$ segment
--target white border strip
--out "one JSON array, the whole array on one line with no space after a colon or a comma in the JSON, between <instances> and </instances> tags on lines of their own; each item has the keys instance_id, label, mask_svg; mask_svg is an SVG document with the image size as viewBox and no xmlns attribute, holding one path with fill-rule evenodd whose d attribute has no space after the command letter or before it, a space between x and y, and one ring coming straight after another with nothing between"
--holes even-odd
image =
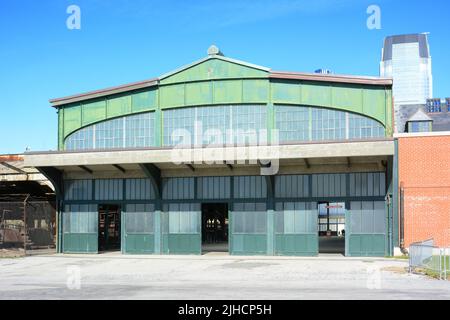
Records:
<instances>
[{"instance_id":1,"label":"white border strip","mask_svg":"<svg viewBox=\"0 0 450 320\"><path fill-rule=\"evenodd\" d=\"M450 136L450 131L444 131L440 132L430 132L410 133L398 133L394 134L394 138L406 138L423 137L427 137L446 136Z\"/></svg>"}]
</instances>

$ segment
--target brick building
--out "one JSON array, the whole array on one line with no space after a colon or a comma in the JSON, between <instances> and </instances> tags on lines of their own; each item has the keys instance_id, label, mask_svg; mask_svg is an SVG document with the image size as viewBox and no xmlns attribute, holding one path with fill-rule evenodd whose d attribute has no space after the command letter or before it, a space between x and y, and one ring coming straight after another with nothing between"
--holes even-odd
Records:
<instances>
[{"instance_id":1,"label":"brick building","mask_svg":"<svg viewBox=\"0 0 450 320\"><path fill-rule=\"evenodd\" d=\"M399 205L400 221L402 210L404 215L404 241L406 249L413 242L434 238L436 246L450 246L450 132L428 132L426 133L400 134L396 135L397 144L399 184L400 191L399 196ZM400 230L400 242L402 232Z\"/></svg>"}]
</instances>

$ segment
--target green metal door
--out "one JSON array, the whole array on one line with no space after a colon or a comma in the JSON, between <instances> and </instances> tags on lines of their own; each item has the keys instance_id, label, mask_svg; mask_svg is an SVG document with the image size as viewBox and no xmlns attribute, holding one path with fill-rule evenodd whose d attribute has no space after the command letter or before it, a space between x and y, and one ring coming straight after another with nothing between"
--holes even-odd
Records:
<instances>
[{"instance_id":1,"label":"green metal door","mask_svg":"<svg viewBox=\"0 0 450 320\"><path fill-rule=\"evenodd\" d=\"M266 203L235 203L233 206L233 211L231 212L230 229L229 228L230 236L230 254L235 255L267 255L267 218Z\"/></svg>"},{"instance_id":2,"label":"green metal door","mask_svg":"<svg viewBox=\"0 0 450 320\"><path fill-rule=\"evenodd\" d=\"M74 204L64 206L63 219L63 253L98 253L98 216L97 205L83 205Z\"/></svg>"},{"instance_id":3,"label":"green metal door","mask_svg":"<svg viewBox=\"0 0 450 320\"><path fill-rule=\"evenodd\" d=\"M352 201L350 204L350 210L347 210L346 215L346 231L345 235L346 247L346 256L384 256L387 254L386 227L386 216L387 212L385 202L383 201Z\"/></svg>"},{"instance_id":4,"label":"green metal door","mask_svg":"<svg viewBox=\"0 0 450 320\"><path fill-rule=\"evenodd\" d=\"M123 212L122 228L123 236L123 252L129 254L149 254L154 253L155 244L154 243L155 239L154 206L153 204L129 204L125 206L125 212Z\"/></svg>"},{"instance_id":5,"label":"green metal door","mask_svg":"<svg viewBox=\"0 0 450 320\"><path fill-rule=\"evenodd\" d=\"M275 224L275 255L314 256L318 255L318 216L317 203L285 202L276 203Z\"/></svg>"},{"instance_id":6,"label":"green metal door","mask_svg":"<svg viewBox=\"0 0 450 320\"><path fill-rule=\"evenodd\" d=\"M201 205L198 203L172 203L164 205L164 211L168 213L168 223L167 246L167 252L170 254L201 254Z\"/></svg>"}]
</instances>

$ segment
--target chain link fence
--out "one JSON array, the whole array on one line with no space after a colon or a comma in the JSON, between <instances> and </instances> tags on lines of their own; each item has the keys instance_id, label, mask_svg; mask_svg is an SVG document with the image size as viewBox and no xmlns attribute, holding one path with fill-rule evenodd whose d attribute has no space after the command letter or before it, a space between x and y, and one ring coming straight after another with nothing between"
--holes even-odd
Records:
<instances>
[{"instance_id":1,"label":"chain link fence","mask_svg":"<svg viewBox=\"0 0 450 320\"><path fill-rule=\"evenodd\" d=\"M439 278L441 280L445 280L448 278L450 270L449 262L450 258L450 248L441 248L434 245L434 239L430 239L420 242L412 243L409 248L409 271L410 273L421 270L432 276Z\"/></svg>"},{"instance_id":2,"label":"chain link fence","mask_svg":"<svg viewBox=\"0 0 450 320\"><path fill-rule=\"evenodd\" d=\"M32 200L28 201L16 201L0 202L0 248L2 251L11 250L22 250L26 253L31 253L36 250L51 249L55 249L56 225L55 219L56 215L55 204L49 201L37 201Z\"/></svg>"}]
</instances>

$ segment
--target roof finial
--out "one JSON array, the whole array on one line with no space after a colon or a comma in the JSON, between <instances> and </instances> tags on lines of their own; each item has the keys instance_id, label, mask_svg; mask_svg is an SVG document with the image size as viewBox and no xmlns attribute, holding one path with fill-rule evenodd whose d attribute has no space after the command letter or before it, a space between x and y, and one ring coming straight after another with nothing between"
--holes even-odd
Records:
<instances>
[{"instance_id":1,"label":"roof finial","mask_svg":"<svg viewBox=\"0 0 450 320\"><path fill-rule=\"evenodd\" d=\"M223 54L216 45L214 45L214 44L210 46L207 51L207 54L211 56L214 55L219 55L223 56Z\"/></svg>"}]
</instances>

